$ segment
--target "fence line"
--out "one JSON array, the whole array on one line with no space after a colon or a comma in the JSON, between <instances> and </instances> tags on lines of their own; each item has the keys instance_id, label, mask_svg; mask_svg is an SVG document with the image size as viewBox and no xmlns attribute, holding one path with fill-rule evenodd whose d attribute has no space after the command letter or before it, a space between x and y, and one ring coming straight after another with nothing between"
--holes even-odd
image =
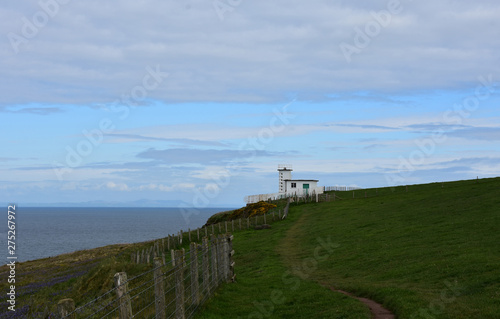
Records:
<instances>
[{"instance_id":1,"label":"fence line","mask_svg":"<svg viewBox=\"0 0 500 319\"><path fill-rule=\"evenodd\" d=\"M180 231L176 234L151 242L149 246L130 253L130 261L135 264L153 264L154 268L129 279L126 273L116 273L114 279L115 287L94 299L75 309L75 302L71 299L62 299L57 306L57 312L61 318L191 318L200 305L210 298L221 283L235 281L232 242L233 236L227 237L225 230L261 229L271 227L267 224L287 218L290 202L298 202L299 196L294 199L289 198L285 208L271 210L268 214L222 222L202 227L194 230ZM190 243L188 253L182 246L187 239ZM193 241L201 236L201 245Z\"/></svg>"},{"instance_id":2,"label":"fence line","mask_svg":"<svg viewBox=\"0 0 500 319\"><path fill-rule=\"evenodd\" d=\"M118 318L122 319L139 318L170 318L183 319L192 317L200 305L213 295L218 286L224 282L234 282L235 278L233 257L235 252L232 247L233 235L224 234L212 235L211 240L203 236L201 245L194 242L190 243L190 248L188 252L183 249L174 251L174 259L165 264L162 257L155 257L153 269L132 278L128 278L125 272L115 274L114 279L115 287L102 295L74 310L74 301L70 299L61 300L58 304L58 310L61 318ZM208 263L211 258L212 263Z\"/></svg>"},{"instance_id":3,"label":"fence line","mask_svg":"<svg viewBox=\"0 0 500 319\"><path fill-rule=\"evenodd\" d=\"M334 191L350 191L362 189L358 187L339 186L326 186L325 188L325 192Z\"/></svg>"},{"instance_id":4,"label":"fence line","mask_svg":"<svg viewBox=\"0 0 500 319\"><path fill-rule=\"evenodd\" d=\"M324 187L317 187L317 188L298 190L290 192L284 193L261 194L245 196L244 200L248 204L256 203L260 201L271 201L283 199L294 198L301 198L313 196L317 194L324 194Z\"/></svg>"},{"instance_id":5,"label":"fence line","mask_svg":"<svg viewBox=\"0 0 500 319\"><path fill-rule=\"evenodd\" d=\"M337 191L350 191L362 189L358 187L340 186L322 186L318 187L309 189L299 189L291 191L284 193L277 193L261 194L245 196L244 200L247 204L256 203L260 201L264 201L275 200L297 197L303 198L303 197L319 195L323 194L324 192Z\"/></svg>"}]
</instances>

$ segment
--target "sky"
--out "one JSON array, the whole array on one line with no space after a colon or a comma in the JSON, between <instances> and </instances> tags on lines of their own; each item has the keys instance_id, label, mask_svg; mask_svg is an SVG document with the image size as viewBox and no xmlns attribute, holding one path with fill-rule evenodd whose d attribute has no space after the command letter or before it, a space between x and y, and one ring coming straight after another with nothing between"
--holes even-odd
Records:
<instances>
[{"instance_id":1,"label":"sky","mask_svg":"<svg viewBox=\"0 0 500 319\"><path fill-rule=\"evenodd\" d=\"M293 178L318 179L321 186L381 187L500 176L500 3L496 1L424 1L228 0L121 0L99 1L44 0L38 1L6 1L0 9L0 120L0 203L76 203L92 201L128 202L141 199L181 201L184 207L240 207L247 195L278 192L278 164L293 164Z\"/></svg>"}]
</instances>

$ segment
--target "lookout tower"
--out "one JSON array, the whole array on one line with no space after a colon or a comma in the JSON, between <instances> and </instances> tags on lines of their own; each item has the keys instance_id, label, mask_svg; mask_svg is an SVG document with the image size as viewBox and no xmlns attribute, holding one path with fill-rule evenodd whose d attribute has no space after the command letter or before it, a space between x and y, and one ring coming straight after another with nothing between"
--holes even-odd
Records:
<instances>
[{"instance_id":1,"label":"lookout tower","mask_svg":"<svg viewBox=\"0 0 500 319\"><path fill-rule=\"evenodd\" d=\"M292 166L291 164L280 164L279 166L278 164L279 178L279 193L285 193L286 191L286 180L291 180L292 178L292 174L291 172L293 171Z\"/></svg>"}]
</instances>

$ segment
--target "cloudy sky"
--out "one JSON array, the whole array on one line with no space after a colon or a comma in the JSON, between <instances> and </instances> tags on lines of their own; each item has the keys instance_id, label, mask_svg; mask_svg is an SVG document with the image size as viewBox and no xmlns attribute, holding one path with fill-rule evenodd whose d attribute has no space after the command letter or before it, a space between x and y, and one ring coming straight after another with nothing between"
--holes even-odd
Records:
<instances>
[{"instance_id":1,"label":"cloudy sky","mask_svg":"<svg viewBox=\"0 0 500 319\"><path fill-rule=\"evenodd\" d=\"M295 177L320 179L320 185L374 187L500 176L500 4L496 0L412 1L318 1L181 0L101 1L42 0L38 1L5 1L0 9L0 91L0 202L34 203L153 200L182 200L189 206L241 206L245 195L278 192L277 164L292 163Z\"/></svg>"}]
</instances>

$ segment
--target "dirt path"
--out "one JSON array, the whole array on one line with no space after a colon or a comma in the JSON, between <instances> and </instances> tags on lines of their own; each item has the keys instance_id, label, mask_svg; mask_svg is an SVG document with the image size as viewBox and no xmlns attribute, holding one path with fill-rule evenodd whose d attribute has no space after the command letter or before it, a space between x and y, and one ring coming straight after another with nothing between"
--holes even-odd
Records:
<instances>
[{"instance_id":1,"label":"dirt path","mask_svg":"<svg viewBox=\"0 0 500 319\"><path fill-rule=\"evenodd\" d=\"M331 287L328 288L332 290L333 291L338 292L359 300L360 301L366 305L370 310L372 314L372 319L394 319L396 318L394 314L385 308L380 304L370 299L359 297L356 296L348 292L342 290L338 290Z\"/></svg>"},{"instance_id":2,"label":"dirt path","mask_svg":"<svg viewBox=\"0 0 500 319\"><path fill-rule=\"evenodd\" d=\"M301 256L296 250L300 245L301 226L307 221L307 214L303 214L290 229L289 229L285 238L278 248L282 253L283 251L282 257L287 264L292 265L296 264L301 261ZM358 300L368 307L372 315L372 319L396 319L395 315L380 304L372 300L365 298L356 296L346 291L336 289L326 284L322 285L326 287L332 290L332 291L341 293ZM311 280L315 280L312 277Z\"/></svg>"}]
</instances>

